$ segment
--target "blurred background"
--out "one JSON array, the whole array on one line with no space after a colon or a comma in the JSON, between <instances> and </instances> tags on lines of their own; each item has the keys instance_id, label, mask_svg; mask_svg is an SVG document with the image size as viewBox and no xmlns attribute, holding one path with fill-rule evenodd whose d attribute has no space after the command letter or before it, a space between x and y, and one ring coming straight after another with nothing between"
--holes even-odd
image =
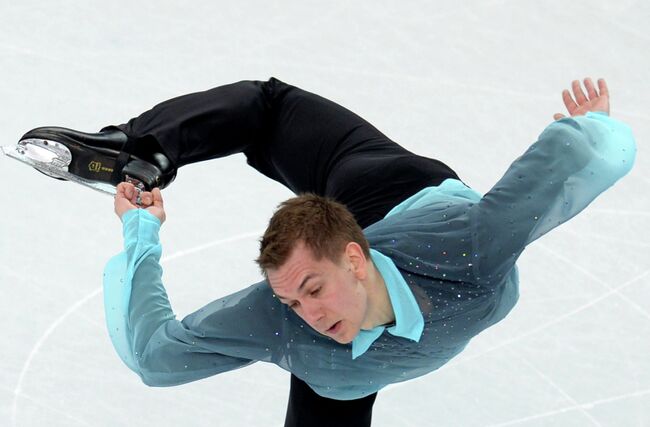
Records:
<instances>
[{"instance_id":1,"label":"blurred background","mask_svg":"<svg viewBox=\"0 0 650 427\"><path fill-rule=\"evenodd\" d=\"M476 0L446 1L253 1L245 2L145 0L136 2L0 0L0 145L12 145L31 127L54 125L95 132L105 125L122 123L168 98L244 79L265 80L272 76L345 105L412 152L442 160L479 193L485 194L563 108L561 93L575 79L605 77L610 87L612 115L632 126L639 150L634 169L575 218L528 247L520 259L521 300L507 319L477 336L463 353L433 374L381 390L375 406L372 426L650 426L650 163L645 150L649 137L650 3L640 1ZM121 228L109 197L75 184L53 180L5 156L0 161L2 219L0 223L0 337L0 426L283 426L290 375L273 365L261 364L174 388L149 388L124 366L113 349L105 329L101 284L103 264L122 249ZM257 241L276 205L292 193L248 168L242 154L181 169L174 184L164 191L168 219L161 231L166 288L179 319L210 301L258 281Z\"/></svg>"}]
</instances>

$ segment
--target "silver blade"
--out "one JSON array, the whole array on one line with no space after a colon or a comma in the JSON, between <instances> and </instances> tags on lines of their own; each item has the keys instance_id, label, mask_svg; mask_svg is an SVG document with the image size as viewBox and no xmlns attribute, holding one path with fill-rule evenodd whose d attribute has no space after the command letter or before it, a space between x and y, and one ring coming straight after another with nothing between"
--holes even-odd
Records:
<instances>
[{"instance_id":1,"label":"silver blade","mask_svg":"<svg viewBox=\"0 0 650 427\"><path fill-rule=\"evenodd\" d=\"M40 150L32 150L28 153L25 152L25 146L17 146L4 146L0 147L3 153L8 156L21 162L33 167L46 174L51 176L60 178L86 186L102 193L114 196L116 192L115 186L106 183L88 180L72 174L58 166L52 163L52 156L48 156L47 152ZM30 154L31 156L25 154Z\"/></svg>"}]
</instances>

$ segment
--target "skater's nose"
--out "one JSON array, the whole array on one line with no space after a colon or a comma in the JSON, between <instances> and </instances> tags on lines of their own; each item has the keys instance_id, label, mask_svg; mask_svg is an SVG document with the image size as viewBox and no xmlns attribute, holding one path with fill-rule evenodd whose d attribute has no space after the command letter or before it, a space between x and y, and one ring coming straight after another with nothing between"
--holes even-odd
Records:
<instances>
[{"instance_id":1,"label":"skater's nose","mask_svg":"<svg viewBox=\"0 0 650 427\"><path fill-rule=\"evenodd\" d=\"M324 314L323 312L321 303L310 298L306 298L300 303L302 310L302 315L305 321L311 325L317 327L320 320L324 318Z\"/></svg>"}]
</instances>

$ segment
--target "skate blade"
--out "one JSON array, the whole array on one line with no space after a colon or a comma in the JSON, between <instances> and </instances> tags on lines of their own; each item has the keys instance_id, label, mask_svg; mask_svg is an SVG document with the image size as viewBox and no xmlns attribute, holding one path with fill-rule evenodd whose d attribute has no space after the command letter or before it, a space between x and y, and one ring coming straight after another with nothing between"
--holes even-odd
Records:
<instances>
[{"instance_id":1,"label":"skate blade","mask_svg":"<svg viewBox=\"0 0 650 427\"><path fill-rule=\"evenodd\" d=\"M26 139L13 146L4 146L0 147L3 153L8 156L23 163L33 167L43 173L52 177L67 180L93 189L102 193L115 196L116 192L115 186L106 183L94 181L82 178L72 174L67 171L68 166L71 160L71 156L69 150L63 144L53 143L50 141L35 139Z\"/></svg>"}]
</instances>

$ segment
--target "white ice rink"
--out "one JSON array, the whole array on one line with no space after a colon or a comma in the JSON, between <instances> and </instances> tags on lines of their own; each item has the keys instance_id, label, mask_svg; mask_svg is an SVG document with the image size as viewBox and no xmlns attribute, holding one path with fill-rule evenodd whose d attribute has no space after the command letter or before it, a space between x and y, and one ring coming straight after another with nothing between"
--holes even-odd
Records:
<instances>
[{"instance_id":1,"label":"white ice rink","mask_svg":"<svg viewBox=\"0 0 650 427\"><path fill-rule=\"evenodd\" d=\"M612 115L631 125L639 150L634 169L575 218L528 247L520 259L521 299L508 318L476 337L462 354L430 375L380 391L375 407L372 426L519 426L650 426L650 161L645 153L650 140L650 2L593 0L327 1L74 1L0 0L0 145L14 144L27 129L53 124L88 131L123 122L167 98L244 79L279 79L334 100L359 114L407 149L448 163L469 186L484 194L563 108L560 92L581 77L606 78L611 92ZM283 426L290 375L273 365L261 364L174 388L149 388L117 358L105 329L101 285L104 263L121 249L121 228L109 197L78 185L53 180L5 156L0 159L1 204L0 233L0 426ZM276 205L292 193L253 171L240 155L183 168L164 194L169 218L161 230L166 287L178 319L211 301L260 280L256 265L257 239Z\"/></svg>"}]
</instances>

